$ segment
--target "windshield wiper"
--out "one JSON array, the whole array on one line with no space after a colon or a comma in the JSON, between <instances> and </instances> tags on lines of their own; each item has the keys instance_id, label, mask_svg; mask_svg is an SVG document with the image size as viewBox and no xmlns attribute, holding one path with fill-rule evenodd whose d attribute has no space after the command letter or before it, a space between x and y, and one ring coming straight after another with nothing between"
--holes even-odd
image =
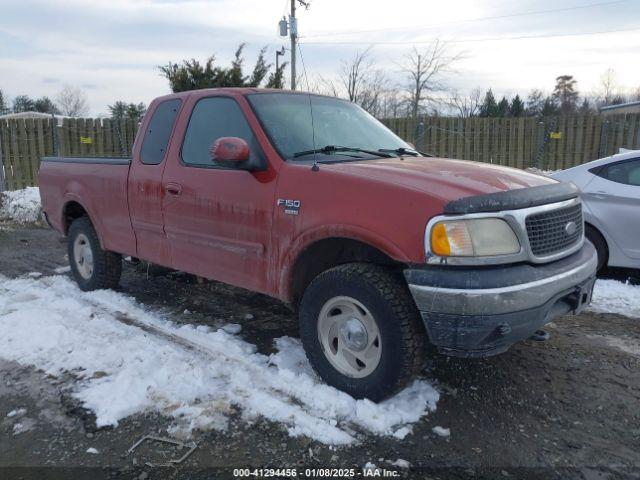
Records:
<instances>
[{"instance_id":1,"label":"windshield wiper","mask_svg":"<svg viewBox=\"0 0 640 480\"><path fill-rule=\"evenodd\" d=\"M394 149L380 149L377 151L382 152L394 153L397 155L403 155L418 156L422 153L416 150L408 148L402 147Z\"/></svg>"},{"instance_id":2,"label":"windshield wiper","mask_svg":"<svg viewBox=\"0 0 640 480\"><path fill-rule=\"evenodd\" d=\"M420 155L424 157L435 157L435 155L431 153L424 152L409 148L401 147L396 149L380 149L379 152L390 152L394 153L398 155L407 155L416 156Z\"/></svg>"},{"instance_id":3,"label":"windshield wiper","mask_svg":"<svg viewBox=\"0 0 640 480\"><path fill-rule=\"evenodd\" d=\"M294 153L293 157L296 158L303 156L319 153L330 154L336 152L356 152L363 153L385 158L390 158L393 156L383 151L375 151L354 147L338 146L332 145L328 145L318 149L308 150Z\"/></svg>"}]
</instances>

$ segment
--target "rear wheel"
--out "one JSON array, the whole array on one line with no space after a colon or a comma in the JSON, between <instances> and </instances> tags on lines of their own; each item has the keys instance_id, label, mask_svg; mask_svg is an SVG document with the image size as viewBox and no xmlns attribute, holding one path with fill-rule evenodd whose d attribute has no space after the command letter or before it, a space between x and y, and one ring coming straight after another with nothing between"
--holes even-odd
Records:
<instances>
[{"instance_id":1,"label":"rear wheel","mask_svg":"<svg viewBox=\"0 0 640 480\"><path fill-rule=\"evenodd\" d=\"M403 281L382 267L366 264L345 264L324 272L314 279L304 293L300 308L300 335L308 358L316 372L329 384L348 393L356 398L368 398L374 401L382 400L404 386L423 366L425 337L424 329L414 303Z\"/></svg>"},{"instance_id":2,"label":"rear wheel","mask_svg":"<svg viewBox=\"0 0 640 480\"><path fill-rule=\"evenodd\" d=\"M80 288L84 291L113 288L117 287L121 275L122 263L121 255L116 253L103 250L101 246L95 230L88 217L84 216L74 220L69 229L68 236L68 255L72 273Z\"/></svg>"},{"instance_id":3,"label":"rear wheel","mask_svg":"<svg viewBox=\"0 0 640 480\"><path fill-rule=\"evenodd\" d=\"M601 272L607 265L608 261L608 247L606 241L599 231L590 225L586 225L585 234L587 238L594 246L597 252L597 272Z\"/></svg>"}]
</instances>

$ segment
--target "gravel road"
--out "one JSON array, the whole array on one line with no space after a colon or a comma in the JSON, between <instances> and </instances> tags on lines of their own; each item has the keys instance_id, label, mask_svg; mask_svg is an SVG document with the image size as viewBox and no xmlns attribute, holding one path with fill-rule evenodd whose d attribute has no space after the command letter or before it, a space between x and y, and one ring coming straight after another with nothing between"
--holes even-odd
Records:
<instances>
[{"instance_id":1,"label":"gravel road","mask_svg":"<svg viewBox=\"0 0 640 480\"><path fill-rule=\"evenodd\" d=\"M522 342L503 355L476 361L448 358L432 352L424 373L442 393L436 411L413 426L413 432L403 440L371 435L353 446L332 448L303 437L291 438L281 426L263 420L250 425L235 417L228 430L196 433L197 449L184 463L170 469L145 466L178 453L176 448L157 444L126 454L133 443L146 434L163 435L171 420L156 414L133 415L114 428L96 428L93 416L72 398L73 379L48 377L34 368L0 360L0 477L5 478L201 478L233 478L232 467L299 467L328 467L355 468L359 475L368 461L403 477L428 478L640 478L640 319L588 312L576 317L562 317L549 326L550 340L544 343ZM185 321L183 311L189 310L188 322L216 326L231 322L242 324L242 337L264 353L271 353L275 336L297 336L296 318L285 306L267 297L213 282L198 282L192 276L144 266L126 266L120 289L150 307L164 310L175 322ZM34 271L49 276L66 263L64 241L50 229L0 224L0 274L13 278ZM450 437L441 437L432 431L437 426L450 429ZM621 343L635 345L636 350L620 348Z\"/></svg>"}]
</instances>

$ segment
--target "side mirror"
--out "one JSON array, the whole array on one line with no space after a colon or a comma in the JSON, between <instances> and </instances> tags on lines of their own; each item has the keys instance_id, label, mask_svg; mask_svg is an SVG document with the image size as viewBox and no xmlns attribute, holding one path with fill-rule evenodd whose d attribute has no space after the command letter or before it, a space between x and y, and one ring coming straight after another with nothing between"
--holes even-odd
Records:
<instances>
[{"instance_id":1,"label":"side mirror","mask_svg":"<svg viewBox=\"0 0 640 480\"><path fill-rule=\"evenodd\" d=\"M250 150L246 141L237 137L221 137L215 141L210 150L211 157L214 162L227 163L235 165L235 164L249 160L250 154Z\"/></svg>"}]
</instances>

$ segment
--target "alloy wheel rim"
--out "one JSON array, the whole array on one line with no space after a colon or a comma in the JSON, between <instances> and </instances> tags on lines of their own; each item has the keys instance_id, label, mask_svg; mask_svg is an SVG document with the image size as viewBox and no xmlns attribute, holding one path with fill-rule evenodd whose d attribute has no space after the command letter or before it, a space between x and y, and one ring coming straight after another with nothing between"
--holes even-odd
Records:
<instances>
[{"instance_id":1,"label":"alloy wheel rim","mask_svg":"<svg viewBox=\"0 0 640 480\"><path fill-rule=\"evenodd\" d=\"M89 240L85 234L79 234L74 241L73 250L74 260L76 268L80 275L85 279L90 279L93 273L94 266L93 253L90 245Z\"/></svg>"},{"instance_id":2,"label":"alloy wheel rim","mask_svg":"<svg viewBox=\"0 0 640 480\"><path fill-rule=\"evenodd\" d=\"M328 300L321 309L318 320L318 338L322 346L324 354L333 367L341 373L352 378L362 378L368 376L376 369L380 362L382 349L381 335L374 317L362 303L352 297L340 296Z\"/></svg>"}]
</instances>

